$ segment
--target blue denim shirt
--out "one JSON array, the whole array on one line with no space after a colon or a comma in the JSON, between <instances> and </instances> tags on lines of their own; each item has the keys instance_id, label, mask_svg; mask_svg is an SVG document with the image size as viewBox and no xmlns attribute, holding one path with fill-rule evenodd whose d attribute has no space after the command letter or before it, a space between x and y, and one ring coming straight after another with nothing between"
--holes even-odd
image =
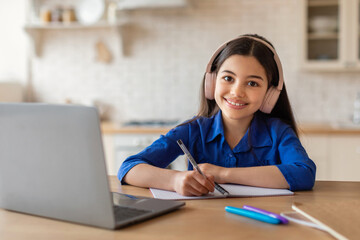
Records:
<instances>
[{"instance_id":1,"label":"blue denim shirt","mask_svg":"<svg viewBox=\"0 0 360 240\"><path fill-rule=\"evenodd\" d=\"M255 114L250 126L245 135L235 147L232 151L225 139L224 130L222 121L221 110L217 114L209 118L201 117L191 122L176 127L158 139L138 154L128 157L121 166L118 173L118 179L122 182L123 178L129 170L137 164L144 163L163 168L167 166L180 155L184 154L175 141L181 139L195 159L199 163L209 163L220 166L229 168L236 167L247 167L273 165L277 166L285 178L290 187L290 190L307 190L312 189L315 181L316 166L313 161L309 158L306 152L292 128L277 118L270 118L261 114ZM190 171L192 168L191 164L188 163Z\"/></svg>"}]
</instances>

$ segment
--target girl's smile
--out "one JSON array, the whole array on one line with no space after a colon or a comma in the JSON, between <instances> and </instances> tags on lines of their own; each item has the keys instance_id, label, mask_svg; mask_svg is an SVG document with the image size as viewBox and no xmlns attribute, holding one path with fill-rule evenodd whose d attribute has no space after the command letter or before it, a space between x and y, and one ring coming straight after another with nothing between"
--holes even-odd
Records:
<instances>
[{"instance_id":1,"label":"girl's smile","mask_svg":"<svg viewBox=\"0 0 360 240\"><path fill-rule=\"evenodd\" d=\"M229 107L236 109L241 109L245 107L248 104L242 101L230 99L224 98L227 103Z\"/></svg>"},{"instance_id":2,"label":"girl's smile","mask_svg":"<svg viewBox=\"0 0 360 240\"><path fill-rule=\"evenodd\" d=\"M224 121L237 120L235 121L244 120L246 122L250 122L255 112L258 111L262 103L268 87L268 82L266 72L262 65L258 61L254 56L233 55L226 59L219 69L216 80L215 95L215 100L217 104L222 111Z\"/></svg>"}]
</instances>

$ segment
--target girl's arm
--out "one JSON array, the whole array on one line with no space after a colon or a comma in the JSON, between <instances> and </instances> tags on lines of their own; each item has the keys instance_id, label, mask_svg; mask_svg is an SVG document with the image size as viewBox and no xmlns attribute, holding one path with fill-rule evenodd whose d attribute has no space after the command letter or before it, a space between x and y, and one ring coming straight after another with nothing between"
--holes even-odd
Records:
<instances>
[{"instance_id":1,"label":"girl's arm","mask_svg":"<svg viewBox=\"0 0 360 240\"><path fill-rule=\"evenodd\" d=\"M190 196L194 195L197 196L203 195L214 191L214 178L211 176L204 177L196 171L186 171L184 172L167 169L163 169L147 164L138 164L131 169L124 177L124 181L129 184L141 187L149 187L175 191L181 195Z\"/></svg>"},{"instance_id":2,"label":"girl's arm","mask_svg":"<svg viewBox=\"0 0 360 240\"><path fill-rule=\"evenodd\" d=\"M211 164L199 164L200 169L202 170L204 174L214 176L214 181L221 183L232 183L246 185L262 187L275 188L284 188L288 189L289 186L283 175L277 167L273 165L269 166L246 167L242 167L230 168L221 167Z\"/></svg>"},{"instance_id":3,"label":"girl's arm","mask_svg":"<svg viewBox=\"0 0 360 240\"><path fill-rule=\"evenodd\" d=\"M202 171L214 176L214 180L220 183L231 183L273 188L287 188L293 191L304 190L309 190L313 188L315 181L316 166L313 161L309 158L305 150L302 146L300 141L293 130L289 127L278 122L276 126L270 128L270 134L273 134L272 140L273 145L272 149L264 148L268 156L264 157L263 163L269 165L263 166L238 167L234 166L229 168L219 167L215 165L207 164L202 164L200 167ZM259 149L254 149L254 151L259 151ZM263 157L264 153L261 156Z\"/></svg>"},{"instance_id":4,"label":"girl's arm","mask_svg":"<svg viewBox=\"0 0 360 240\"><path fill-rule=\"evenodd\" d=\"M194 195L199 196L214 191L214 185L213 176L204 177L196 171L187 171L183 172L167 169L166 168L171 162L179 156L182 152L176 141L180 138L187 145L189 141L189 130L190 124L182 124L171 130L164 136L162 136L138 154L128 157L122 164L118 173L118 178L121 182L141 187L149 187L175 191L182 195ZM193 138L195 137L193 129Z\"/></svg>"}]
</instances>

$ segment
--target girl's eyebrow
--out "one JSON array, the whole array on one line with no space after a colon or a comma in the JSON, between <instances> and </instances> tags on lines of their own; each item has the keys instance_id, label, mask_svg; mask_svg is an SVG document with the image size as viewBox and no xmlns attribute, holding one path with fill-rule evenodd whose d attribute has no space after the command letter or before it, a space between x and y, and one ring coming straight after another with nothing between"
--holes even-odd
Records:
<instances>
[{"instance_id":1,"label":"girl's eyebrow","mask_svg":"<svg viewBox=\"0 0 360 240\"><path fill-rule=\"evenodd\" d=\"M259 79L263 81L263 78L261 76L255 75L249 75L248 78L255 78Z\"/></svg>"},{"instance_id":2,"label":"girl's eyebrow","mask_svg":"<svg viewBox=\"0 0 360 240\"><path fill-rule=\"evenodd\" d=\"M259 79L263 81L265 80L260 76L258 75L250 75L246 77L249 78L254 78ZM220 73L228 73L233 75L235 76L237 75L233 72L229 70L224 70Z\"/></svg>"},{"instance_id":3,"label":"girl's eyebrow","mask_svg":"<svg viewBox=\"0 0 360 240\"><path fill-rule=\"evenodd\" d=\"M229 73L236 76L237 75L233 72L229 70L223 70L222 73L225 73L223 72L228 73Z\"/></svg>"}]
</instances>

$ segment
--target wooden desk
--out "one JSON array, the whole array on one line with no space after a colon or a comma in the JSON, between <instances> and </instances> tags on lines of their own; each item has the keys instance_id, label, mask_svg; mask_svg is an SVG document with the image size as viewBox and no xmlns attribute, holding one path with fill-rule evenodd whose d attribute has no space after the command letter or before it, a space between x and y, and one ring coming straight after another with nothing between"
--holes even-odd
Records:
<instances>
[{"instance_id":1,"label":"wooden desk","mask_svg":"<svg viewBox=\"0 0 360 240\"><path fill-rule=\"evenodd\" d=\"M47 219L8 211L0 209L0 240L17 239L82 239L86 240L97 239L170 239L292 239L334 239L328 234L319 230L292 223L285 225L272 225L230 214L224 211L224 207L228 205L240 207L245 204L256 206L276 212L291 211L291 206L294 201L303 203L308 202L324 203L330 199L346 200L353 199L360 199L360 182L339 182L317 181L313 191L296 192L294 196L243 198L196 200L186 201L186 206L174 212L134 225L115 231L107 230ZM112 176L110 182L112 191L144 196L151 196L150 190L129 186L121 186L116 178ZM358 223L359 219L354 219L354 224Z\"/></svg>"}]
</instances>

